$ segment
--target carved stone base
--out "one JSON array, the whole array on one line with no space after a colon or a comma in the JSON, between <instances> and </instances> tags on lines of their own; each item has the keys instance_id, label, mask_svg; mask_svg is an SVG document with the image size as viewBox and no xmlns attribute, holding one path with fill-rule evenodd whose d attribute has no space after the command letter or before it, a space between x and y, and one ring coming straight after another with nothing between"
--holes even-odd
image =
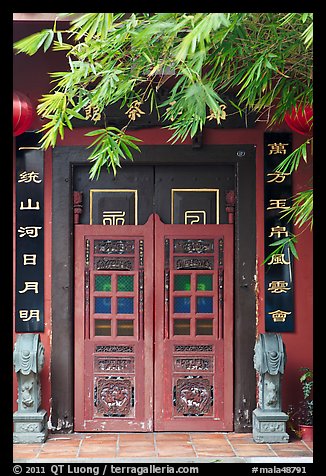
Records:
<instances>
[{"instance_id":1,"label":"carved stone base","mask_svg":"<svg viewBox=\"0 0 326 476\"><path fill-rule=\"evenodd\" d=\"M44 442L48 436L47 419L47 412L44 410L39 410L38 412L24 413L16 411L13 415L14 426L13 441L15 443L37 443Z\"/></svg>"},{"instance_id":2,"label":"carved stone base","mask_svg":"<svg viewBox=\"0 0 326 476\"><path fill-rule=\"evenodd\" d=\"M287 443L289 439L289 435L286 432L286 423L288 419L288 415L283 412L275 412L263 410L257 408L253 412L253 438L256 443Z\"/></svg>"}]
</instances>

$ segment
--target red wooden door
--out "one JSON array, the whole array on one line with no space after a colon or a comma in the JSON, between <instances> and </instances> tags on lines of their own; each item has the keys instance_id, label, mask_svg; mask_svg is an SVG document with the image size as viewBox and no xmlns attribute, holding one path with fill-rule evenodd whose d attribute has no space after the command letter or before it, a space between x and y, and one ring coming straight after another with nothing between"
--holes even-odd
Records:
<instances>
[{"instance_id":1,"label":"red wooden door","mask_svg":"<svg viewBox=\"0 0 326 476\"><path fill-rule=\"evenodd\" d=\"M154 388L155 410L154 427L155 431L216 431L233 429L233 247L233 224L196 226L163 224L156 214L155 219L155 373Z\"/></svg>"},{"instance_id":2,"label":"red wooden door","mask_svg":"<svg viewBox=\"0 0 326 476\"><path fill-rule=\"evenodd\" d=\"M79 225L75 227L75 431L153 431L153 215L145 225L118 225L114 226L98 225Z\"/></svg>"},{"instance_id":3,"label":"red wooden door","mask_svg":"<svg viewBox=\"0 0 326 476\"><path fill-rule=\"evenodd\" d=\"M145 225L76 225L75 233L75 431L216 431L233 429L233 360L232 356L233 324L233 225L167 225L162 223L158 215L151 215Z\"/></svg>"}]
</instances>

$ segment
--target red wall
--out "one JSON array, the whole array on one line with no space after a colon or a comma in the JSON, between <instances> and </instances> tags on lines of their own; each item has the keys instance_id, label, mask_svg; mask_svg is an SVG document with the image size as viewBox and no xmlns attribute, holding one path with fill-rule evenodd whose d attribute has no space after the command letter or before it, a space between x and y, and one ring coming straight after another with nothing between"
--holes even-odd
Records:
<instances>
[{"instance_id":1,"label":"red wall","mask_svg":"<svg viewBox=\"0 0 326 476\"><path fill-rule=\"evenodd\" d=\"M312 233L308 230L293 230L299 234L297 247L299 258L294 264L295 306L295 332L282 334L287 350L287 363L283 383L283 409L286 410L289 404L293 404L301 398L301 390L298 379L299 368L303 366L312 367L313 341L313 313ZM209 129L204 131L203 144L255 144L257 153L256 160L256 200L257 234L256 238L257 250L257 302L256 311L257 333L264 332L264 270L262 264L264 257L264 196L263 143L264 123L259 121L254 129L217 130ZM50 369L51 347L51 284L52 184L52 153L49 149L45 154L45 222L44 226L45 236L45 333L40 337L45 347L46 360L41 379L42 389L42 407L51 413L51 373ZM48 71L62 70L62 55L50 53L45 55L39 53L32 57L21 55L14 57L14 89L27 94L36 107L38 98L49 90L49 82ZM134 131L130 133L142 139L144 145L166 144L170 134L166 129L155 128ZM307 164L302 163L297 172L293 174L293 193L305 189L312 175L312 159ZM92 139L82 136L88 129L80 129L75 131L67 131L64 141L60 141L57 145L89 145ZM22 22L16 22L14 30L14 40L18 39L39 30L40 26L35 26ZM293 132L294 148L306 138ZM41 122L36 116L31 129L40 128ZM291 132L285 124L272 131ZM15 411L16 407L16 383L13 396ZM192 142L188 139L185 144Z\"/></svg>"}]
</instances>

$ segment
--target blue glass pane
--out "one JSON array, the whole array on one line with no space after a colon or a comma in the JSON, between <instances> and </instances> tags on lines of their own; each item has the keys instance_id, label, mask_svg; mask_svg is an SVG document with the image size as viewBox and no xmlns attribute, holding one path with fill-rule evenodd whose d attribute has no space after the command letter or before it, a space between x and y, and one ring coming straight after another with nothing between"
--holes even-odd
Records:
<instances>
[{"instance_id":1,"label":"blue glass pane","mask_svg":"<svg viewBox=\"0 0 326 476\"><path fill-rule=\"evenodd\" d=\"M95 313L103 313L110 314L111 312L111 298L97 297L95 299Z\"/></svg>"},{"instance_id":2,"label":"blue glass pane","mask_svg":"<svg viewBox=\"0 0 326 476\"><path fill-rule=\"evenodd\" d=\"M174 300L174 313L190 313L190 297L175 297Z\"/></svg>"},{"instance_id":3,"label":"blue glass pane","mask_svg":"<svg viewBox=\"0 0 326 476\"><path fill-rule=\"evenodd\" d=\"M133 298L118 298L117 301L117 313L120 314L133 314L134 310L134 302Z\"/></svg>"},{"instance_id":4,"label":"blue glass pane","mask_svg":"<svg viewBox=\"0 0 326 476\"><path fill-rule=\"evenodd\" d=\"M212 313L213 311L213 298L211 297L197 297L197 307L196 312L199 313Z\"/></svg>"}]
</instances>

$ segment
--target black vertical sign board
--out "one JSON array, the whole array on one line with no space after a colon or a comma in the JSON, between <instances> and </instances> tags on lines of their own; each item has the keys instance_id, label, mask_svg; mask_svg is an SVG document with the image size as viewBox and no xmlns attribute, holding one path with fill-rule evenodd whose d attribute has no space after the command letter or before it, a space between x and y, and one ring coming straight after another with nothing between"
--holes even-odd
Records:
<instances>
[{"instance_id":1,"label":"black vertical sign board","mask_svg":"<svg viewBox=\"0 0 326 476\"><path fill-rule=\"evenodd\" d=\"M38 150L37 140L34 133L25 133L16 138L16 284L15 323L16 333L44 332L44 159L42 150Z\"/></svg>"},{"instance_id":2,"label":"black vertical sign board","mask_svg":"<svg viewBox=\"0 0 326 476\"><path fill-rule=\"evenodd\" d=\"M265 260L277 247L269 246L273 243L290 235L292 231L292 226L287 217L281 217L291 204L292 196L292 178L289 172L282 173L278 171L278 166L292 151L292 133L264 133L264 181L265 249ZM265 332L294 332L294 314L293 256L287 243L283 250L273 255L265 264Z\"/></svg>"}]
</instances>

